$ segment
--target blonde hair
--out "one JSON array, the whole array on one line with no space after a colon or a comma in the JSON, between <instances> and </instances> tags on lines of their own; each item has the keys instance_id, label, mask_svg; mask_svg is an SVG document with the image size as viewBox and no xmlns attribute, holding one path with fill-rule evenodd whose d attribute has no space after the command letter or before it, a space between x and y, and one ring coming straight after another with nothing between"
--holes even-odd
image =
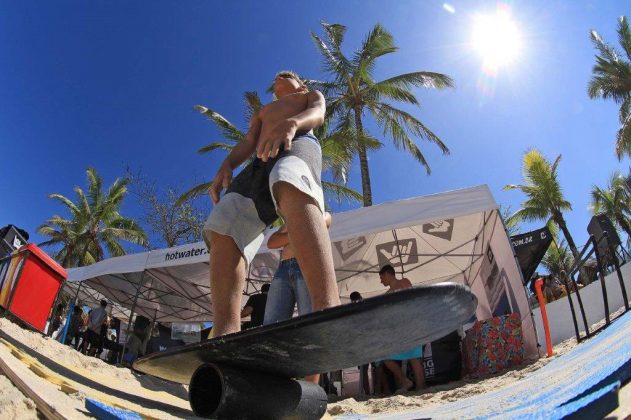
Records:
<instances>
[{"instance_id":1,"label":"blonde hair","mask_svg":"<svg viewBox=\"0 0 631 420\"><path fill-rule=\"evenodd\" d=\"M285 70L278 72L275 77L276 78L280 76L282 77L286 77L291 78L297 81L301 87L307 91L309 90L307 86L297 73L294 72L289 70Z\"/></svg>"}]
</instances>

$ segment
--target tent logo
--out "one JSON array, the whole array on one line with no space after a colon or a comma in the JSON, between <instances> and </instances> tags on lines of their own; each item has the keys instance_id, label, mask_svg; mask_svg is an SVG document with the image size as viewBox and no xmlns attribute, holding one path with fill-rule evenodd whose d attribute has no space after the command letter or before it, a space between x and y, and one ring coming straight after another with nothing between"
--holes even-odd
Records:
<instances>
[{"instance_id":1,"label":"tent logo","mask_svg":"<svg viewBox=\"0 0 631 420\"><path fill-rule=\"evenodd\" d=\"M443 239L450 241L452 237L454 223L454 219L452 218L450 219L440 220L429 223L423 224L422 229L424 233Z\"/></svg>"},{"instance_id":2,"label":"tent logo","mask_svg":"<svg viewBox=\"0 0 631 420\"><path fill-rule=\"evenodd\" d=\"M362 249L367 242L366 237L362 236L361 237L355 238L350 239L334 243L335 247L342 258L345 261L359 250Z\"/></svg>"},{"instance_id":3,"label":"tent logo","mask_svg":"<svg viewBox=\"0 0 631 420\"><path fill-rule=\"evenodd\" d=\"M406 239L380 244L376 246L376 250L380 267L384 265L389 264L394 267L417 263L418 261L417 240L413 238L411 239Z\"/></svg>"}]
</instances>

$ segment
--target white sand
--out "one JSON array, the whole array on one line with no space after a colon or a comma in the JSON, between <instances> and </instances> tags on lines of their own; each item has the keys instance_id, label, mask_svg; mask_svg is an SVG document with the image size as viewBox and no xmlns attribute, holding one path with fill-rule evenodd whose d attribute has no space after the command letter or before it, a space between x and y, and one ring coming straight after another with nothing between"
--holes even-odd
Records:
<instances>
[{"instance_id":1,"label":"white sand","mask_svg":"<svg viewBox=\"0 0 631 420\"><path fill-rule=\"evenodd\" d=\"M0 374L0 417L8 419L38 419L35 403L30 399L26 397L10 382L8 378Z\"/></svg>"},{"instance_id":2,"label":"white sand","mask_svg":"<svg viewBox=\"0 0 631 420\"><path fill-rule=\"evenodd\" d=\"M95 382L96 386L92 387L78 381L68 380L69 383L77 388L79 392L73 395L67 395L59 390L59 386L39 377L29 370L27 365L12 355L9 347L0 343L0 358L21 376L19 377L39 392L45 393L45 400L54 407L74 407L69 418L83 418L85 398L94 398L103 402L120 404L157 418L165 418L192 417L187 399L187 390L184 386L167 382L147 375L138 375L128 369L115 367L93 357L88 357L52 339L22 328L5 318L0 318L0 330L18 342L20 347L33 350L75 373ZM4 376L0 375L2 392L0 390L0 418L37 418L34 402L27 398ZM58 377L64 376L64 370L48 366L49 370ZM140 398L125 398L126 394ZM4 417L6 412L13 415Z\"/></svg>"},{"instance_id":3,"label":"white sand","mask_svg":"<svg viewBox=\"0 0 631 420\"><path fill-rule=\"evenodd\" d=\"M418 407L426 408L455 401L494 390L520 380L530 373L542 367L554 359L567 352L577 345L574 337L554 347L555 356L548 358L542 358L538 360L484 379L465 379L442 385L434 386L418 392L413 392L382 398L373 398L359 401L353 398L346 399L335 403L328 403L328 413L333 416L337 415L360 414L393 414L402 410L409 410Z\"/></svg>"},{"instance_id":4,"label":"white sand","mask_svg":"<svg viewBox=\"0 0 631 420\"><path fill-rule=\"evenodd\" d=\"M119 390L151 400L169 404L177 409L167 410L145 408L143 412L157 418L191 417L192 413L185 415L183 409L190 410L186 398L186 388L181 385L173 384L148 376L135 374L128 369L118 368L95 358L82 355L71 348L39 334L24 329L4 318L0 318L0 329L24 346L112 389ZM354 414L394 414L406 410L439 405L491 391L518 381L561 355L565 354L577 345L575 338L568 340L554 347L555 355L551 358L542 358L538 360L485 379L467 379L429 388L419 393L414 392L385 398L375 398L364 400L358 400L351 398L329 403L327 417L332 416ZM35 404L10 383L6 377L0 376L0 418L37 419ZM39 384L37 390L46 394L46 401L57 407L66 406L73 410L71 418L85 418L82 409L86 397L95 392L88 387L80 388L77 394L67 395L60 391L58 386L48 383L43 378L29 379L32 384ZM12 357L9 350L0 343L0 355L4 361L19 370L26 376L36 376L25 367L24 363ZM627 407L616 410L615 414L622 418L631 413L627 402ZM143 408L142 401L136 407ZM102 394L105 398L110 395Z\"/></svg>"}]
</instances>

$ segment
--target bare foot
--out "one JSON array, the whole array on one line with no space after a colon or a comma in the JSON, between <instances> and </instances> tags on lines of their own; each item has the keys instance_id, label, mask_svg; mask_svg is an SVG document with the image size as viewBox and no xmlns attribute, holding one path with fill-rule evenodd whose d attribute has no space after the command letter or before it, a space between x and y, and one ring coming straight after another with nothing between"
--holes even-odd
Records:
<instances>
[{"instance_id":1,"label":"bare foot","mask_svg":"<svg viewBox=\"0 0 631 420\"><path fill-rule=\"evenodd\" d=\"M398 394L410 391L413 388L414 384L410 379L406 378L404 378L402 382L401 386L394 394Z\"/></svg>"}]
</instances>

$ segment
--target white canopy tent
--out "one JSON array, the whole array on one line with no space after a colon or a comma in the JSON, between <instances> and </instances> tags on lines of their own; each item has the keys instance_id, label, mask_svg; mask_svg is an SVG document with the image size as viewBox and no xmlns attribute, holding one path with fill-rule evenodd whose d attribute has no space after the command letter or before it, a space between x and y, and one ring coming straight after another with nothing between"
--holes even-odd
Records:
<instances>
[{"instance_id":1,"label":"white canopy tent","mask_svg":"<svg viewBox=\"0 0 631 420\"><path fill-rule=\"evenodd\" d=\"M415 285L451 281L468 285L478 298L477 319L481 320L509 312L518 312L521 316L527 355L537 356L536 337L527 297L520 271L496 204L487 186L486 185L382 204L335 214L330 232L338 285L342 300L347 302L351 292L358 290L365 298L385 292L377 273L382 265L391 264L399 274L407 278ZM140 314L164 322L212 321L209 284L208 252L203 241L193 244L110 259L69 271L69 282L84 282L107 297ZM262 283L270 282L278 264L279 253L262 246L249 268L244 298L258 290Z\"/></svg>"}]
</instances>

